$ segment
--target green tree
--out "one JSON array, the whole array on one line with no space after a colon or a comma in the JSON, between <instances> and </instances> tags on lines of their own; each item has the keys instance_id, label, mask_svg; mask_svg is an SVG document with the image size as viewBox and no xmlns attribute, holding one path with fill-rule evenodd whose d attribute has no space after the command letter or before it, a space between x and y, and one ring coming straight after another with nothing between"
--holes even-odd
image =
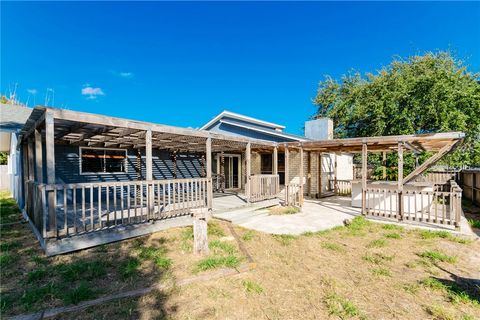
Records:
<instances>
[{"instance_id":1,"label":"green tree","mask_svg":"<svg viewBox=\"0 0 480 320\"><path fill-rule=\"evenodd\" d=\"M455 58L449 52L436 52L404 59L396 58L387 66L375 73L368 73L364 76L357 72L352 72L342 76L340 82L328 76L320 83L314 102L318 108L316 116L327 116L333 119L336 137L352 137L426 133L452 131L463 131L466 135L465 141L461 148L446 158L445 163L455 166L480 164L480 89L479 74L468 71L463 62Z\"/></svg>"},{"instance_id":2,"label":"green tree","mask_svg":"<svg viewBox=\"0 0 480 320\"><path fill-rule=\"evenodd\" d=\"M0 165L4 165L8 164L8 153L6 152L0 152Z\"/></svg>"}]
</instances>

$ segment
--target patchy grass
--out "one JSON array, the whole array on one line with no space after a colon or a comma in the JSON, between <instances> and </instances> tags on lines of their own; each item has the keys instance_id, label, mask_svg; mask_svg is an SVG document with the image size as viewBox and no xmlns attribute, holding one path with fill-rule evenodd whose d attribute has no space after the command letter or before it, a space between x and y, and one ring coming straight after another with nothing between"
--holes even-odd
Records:
<instances>
[{"instance_id":1,"label":"patchy grass","mask_svg":"<svg viewBox=\"0 0 480 320\"><path fill-rule=\"evenodd\" d=\"M371 241L367 244L367 248L378 248L385 247L387 243L385 240L381 239L376 239Z\"/></svg>"},{"instance_id":2,"label":"patchy grass","mask_svg":"<svg viewBox=\"0 0 480 320\"><path fill-rule=\"evenodd\" d=\"M242 240L245 241L252 241L250 240L254 239L255 235L253 231L249 230L245 232L244 233L242 236Z\"/></svg>"},{"instance_id":3,"label":"patchy grass","mask_svg":"<svg viewBox=\"0 0 480 320\"><path fill-rule=\"evenodd\" d=\"M322 242L321 244L322 248L324 248L333 251L339 252L344 251L342 247L338 244L329 242Z\"/></svg>"},{"instance_id":4,"label":"patchy grass","mask_svg":"<svg viewBox=\"0 0 480 320\"><path fill-rule=\"evenodd\" d=\"M78 286L68 291L65 295L63 299L66 304L77 304L82 301L94 299L96 297L95 293L86 282L82 281Z\"/></svg>"},{"instance_id":5,"label":"patchy grass","mask_svg":"<svg viewBox=\"0 0 480 320\"><path fill-rule=\"evenodd\" d=\"M461 303L470 304L474 306L480 307L480 302L478 298L470 295L464 290L461 289L456 283L447 281L442 281L436 278L429 277L421 281L420 280L420 284L427 288L435 290L439 290L446 294L450 301L456 304Z\"/></svg>"},{"instance_id":6,"label":"patchy grass","mask_svg":"<svg viewBox=\"0 0 480 320\"><path fill-rule=\"evenodd\" d=\"M237 250L236 251L236 246L230 243L228 243L224 241L216 240L211 240L209 244L209 248L214 251L214 253L218 254L220 250L220 252L225 253L229 255L233 255Z\"/></svg>"},{"instance_id":7,"label":"patchy grass","mask_svg":"<svg viewBox=\"0 0 480 320\"><path fill-rule=\"evenodd\" d=\"M273 235L271 236L282 244L282 245L287 246L291 244L296 238L297 240L297 236L286 234L281 234L279 235Z\"/></svg>"},{"instance_id":8,"label":"patchy grass","mask_svg":"<svg viewBox=\"0 0 480 320\"><path fill-rule=\"evenodd\" d=\"M231 255L224 257L215 257L217 256L209 257L205 258L199 261L196 268L196 271L205 271L222 267L233 268L237 268L240 264L241 263L241 259L235 256Z\"/></svg>"},{"instance_id":9,"label":"patchy grass","mask_svg":"<svg viewBox=\"0 0 480 320\"><path fill-rule=\"evenodd\" d=\"M434 320L455 320L455 317L452 312L443 306L436 304L434 305L430 305L425 307L428 314L432 316Z\"/></svg>"},{"instance_id":10,"label":"patchy grass","mask_svg":"<svg viewBox=\"0 0 480 320\"><path fill-rule=\"evenodd\" d=\"M428 259L432 262L435 263L440 261L441 262L445 262L453 264L457 262L457 257L455 256L450 256L436 250L427 250L419 254L420 257Z\"/></svg>"},{"instance_id":11,"label":"patchy grass","mask_svg":"<svg viewBox=\"0 0 480 320\"><path fill-rule=\"evenodd\" d=\"M222 227L221 227L216 223L212 221L209 221L208 223L207 232L209 236L214 236L221 237L225 236L225 233ZM192 240L193 238L193 232L192 234Z\"/></svg>"},{"instance_id":12,"label":"patchy grass","mask_svg":"<svg viewBox=\"0 0 480 320\"><path fill-rule=\"evenodd\" d=\"M0 224L5 224L17 222L21 221L22 217L19 208L18 208L14 199L10 197L10 193L3 191L0 194Z\"/></svg>"},{"instance_id":13,"label":"patchy grass","mask_svg":"<svg viewBox=\"0 0 480 320\"><path fill-rule=\"evenodd\" d=\"M243 280L242 283L243 287L244 287L246 292L249 293L261 294L264 290L258 283L252 280Z\"/></svg>"},{"instance_id":14,"label":"patchy grass","mask_svg":"<svg viewBox=\"0 0 480 320\"><path fill-rule=\"evenodd\" d=\"M368 253L363 256L362 257L363 260L373 264L377 264L378 265L383 263L386 261L391 261L395 258L394 257L393 255L387 255L380 253L376 253L370 254L372 253Z\"/></svg>"},{"instance_id":15,"label":"patchy grass","mask_svg":"<svg viewBox=\"0 0 480 320\"><path fill-rule=\"evenodd\" d=\"M382 227L382 229L387 230L392 230L403 231L404 229L404 227L399 225L391 224L383 224Z\"/></svg>"},{"instance_id":16,"label":"patchy grass","mask_svg":"<svg viewBox=\"0 0 480 320\"><path fill-rule=\"evenodd\" d=\"M384 234L384 237L390 239L401 239L402 237L399 233L393 232L389 233Z\"/></svg>"},{"instance_id":17,"label":"patchy grass","mask_svg":"<svg viewBox=\"0 0 480 320\"><path fill-rule=\"evenodd\" d=\"M434 230L423 230L419 232L421 238L424 239L432 239L439 238L446 239L450 241L463 244L467 244L471 243L471 240L461 238L461 237L456 236L449 232L448 231L440 230L432 231Z\"/></svg>"},{"instance_id":18,"label":"patchy grass","mask_svg":"<svg viewBox=\"0 0 480 320\"><path fill-rule=\"evenodd\" d=\"M124 261L120 264L120 273L123 278L126 279L138 274L138 270L141 264L141 260L135 257L130 257Z\"/></svg>"},{"instance_id":19,"label":"patchy grass","mask_svg":"<svg viewBox=\"0 0 480 320\"><path fill-rule=\"evenodd\" d=\"M378 267L376 268L372 268L371 270L372 274L376 275L377 276L383 276L390 277L392 276L390 270L384 267Z\"/></svg>"},{"instance_id":20,"label":"patchy grass","mask_svg":"<svg viewBox=\"0 0 480 320\"><path fill-rule=\"evenodd\" d=\"M299 212L300 212L300 209L298 207L290 206L284 206L286 207L280 206L276 206L268 209L269 214L274 215L286 215L295 214Z\"/></svg>"},{"instance_id":21,"label":"patchy grass","mask_svg":"<svg viewBox=\"0 0 480 320\"><path fill-rule=\"evenodd\" d=\"M358 316L362 315L361 314L358 308L354 303L347 299L341 296L336 293L332 292L327 295L324 301L328 309L329 314L337 317L341 319L346 319Z\"/></svg>"}]
</instances>

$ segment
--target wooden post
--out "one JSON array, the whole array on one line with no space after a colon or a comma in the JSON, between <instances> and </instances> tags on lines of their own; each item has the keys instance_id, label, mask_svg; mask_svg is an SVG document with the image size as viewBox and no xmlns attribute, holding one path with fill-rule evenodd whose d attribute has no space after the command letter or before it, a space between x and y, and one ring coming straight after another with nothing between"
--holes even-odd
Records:
<instances>
[{"instance_id":1,"label":"wooden post","mask_svg":"<svg viewBox=\"0 0 480 320\"><path fill-rule=\"evenodd\" d=\"M304 197L304 152L303 147L300 147L300 166L299 170L300 186L300 192L299 197L300 201L300 207L303 207Z\"/></svg>"},{"instance_id":2,"label":"wooden post","mask_svg":"<svg viewBox=\"0 0 480 320\"><path fill-rule=\"evenodd\" d=\"M398 203L397 207L399 218L399 220L403 220L403 184L404 186L403 179L403 142L399 142L398 145L398 198Z\"/></svg>"},{"instance_id":3,"label":"wooden post","mask_svg":"<svg viewBox=\"0 0 480 320\"><path fill-rule=\"evenodd\" d=\"M246 146L246 150L245 155L246 153L246 179L245 192L248 204L250 202L250 198L251 180L251 144L249 141Z\"/></svg>"},{"instance_id":4,"label":"wooden post","mask_svg":"<svg viewBox=\"0 0 480 320\"><path fill-rule=\"evenodd\" d=\"M148 219L152 219L154 208L153 185L152 183L153 179L152 148L152 131L147 129L145 137L145 144L146 166L146 171L147 191L147 209Z\"/></svg>"},{"instance_id":5,"label":"wooden post","mask_svg":"<svg viewBox=\"0 0 480 320\"><path fill-rule=\"evenodd\" d=\"M318 155L318 198L321 198L322 194L322 173L323 169L322 162L322 154L321 151Z\"/></svg>"},{"instance_id":6,"label":"wooden post","mask_svg":"<svg viewBox=\"0 0 480 320\"><path fill-rule=\"evenodd\" d=\"M212 174L212 154L211 143L211 139L209 136L206 141L206 166L207 188L207 207L209 211L212 210L213 206L213 195Z\"/></svg>"},{"instance_id":7,"label":"wooden post","mask_svg":"<svg viewBox=\"0 0 480 320\"><path fill-rule=\"evenodd\" d=\"M45 117L45 142L46 152L47 182L49 185L53 185L56 183L55 170L55 163L54 130L54 117L53 112L47 111ZM55 236L57 231L56 222L56 192L52 190L47 191L48 207L48 214L49 236Z\"/></svg>"},{"instance_id":8,"label":"wooden post","mask_svg":"<svg viewBox=\"0 0 480 320\"><path fill-rule=\"evenodd\" d=\"M312 177L311 173L312 165L312 155L310 151L308 151L307 154L307 193L309 196L310 198L312 195Z\"/></svg>"},{"instance_id":9,"label":"wooden post","mask_svg":"<svg viewBox=\"0 0 480 320\"><path fill-rule=\"evenodd\" d=\"M289 174L289 151L287 146L285 146L285 156L284 154L285 162L285 203L288 207L289 203L289 179L290 181Z\"/></svg>"},{"instance_id":10,"label":"wooden post","mask_svg":"<svg viewBox=\"0 0 480 320\"><path fill-rule=\"evenodd\" d=\"M338 194L338 185L337 176L338 170L337 159L337 155L335 152L334 157L334 190L333 190L335 194Z\"/></svg>"},{"instance_id":11,"label":"wooden post","mask_svg":"<svg viewBox=\"0 0 480 320\"><path fill-rule=\"evenodd\" d=\"M273 151L272 164L273 168L272 169L272 173L275 175L279 174L278 173L278 148L276 147L274 147Z\"/></svg>"},{"instance_id":12,"label":"wooden post","mask_svg":"<svg viewBox=\"0 0 480 320\"><path fill-rule=\"evenodd\" d=\"M382 154L382 158L383 174L383 180L386 180L386 153L384 150Z\"/></svg>"},{"instance_id":13,"label":"wooden post","mask_svg":"<svg viewBox=\"0 0 480 320\"><path fill-rule=\"evenodd\" d=\"M367 184L367 161L368 155L367 144L365 141L362 145L362 215L366 215L366 204Z\"/></svg>"},{"instance_id":14,"label":"wooden post","mask_svg":"<svg viewBox=\"0 0 480 320\"><path fill-rule=\"evenodd\" d=\"M33 181L35 180L35 172L34 168L35 164L34 153L34 140L29 137L27 140L28 156L28 180Z\"/></svg>"},{"instance_id":15,"label":"wooden post","mask_svg":"<svg viewBox=\"0 0 480 320\"><path fill-rule=\"evenodd\" d=\"M207 221L208 213L208 208L202 208L198 209L193 209L193 216L194 218L193 223L194 243L194 247L193 249L195 254L208 255L209 251L208 242L208 225Z\"/></svg>"},{"instance_id":16,"label":"wooden post","mask_svg":"<svg viewBox=\"0 0 480 320\"><path fill-rule=\"evenodd\" d=\"M42 143L42 138L41 131L37 128L35 131L35 152L36 172L36 182L39 183L43 183L43 164Z\"/></svg>"}]
</instances>

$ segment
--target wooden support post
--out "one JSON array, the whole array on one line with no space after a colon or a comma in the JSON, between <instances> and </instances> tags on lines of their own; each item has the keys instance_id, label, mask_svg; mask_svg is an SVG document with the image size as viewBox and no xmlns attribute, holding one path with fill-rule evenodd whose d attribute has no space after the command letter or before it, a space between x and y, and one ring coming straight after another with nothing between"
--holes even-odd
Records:
<instances>
[{"instance_id":1,"label":"wooden support post","mask_svg":"<svg viewBox=\"0 0 480 320\"><path fill-rule=\"evenodd\" d=\"M285 146L285 156L284 154L285 162L285 203L288 207L289 203L289 180L290 182L289 173L289 151L287 146Z\"/></svg>"},{"instance_id":2,"label":"wooden support post","mask_svg":"<svg viewBox=\"0 0 480 320\"><path fill-rule=\"evenodd\" d=\"M54 130L54 116L53 112L47 111L45 117L45 140L46 154L47 182L49 185L53 185L56 183L55 170L55 163ZM48 207L48 223L49 229L48 236L55 236L57 232L56 217L56 192L52 190L47 191Z\"/></svg>"},{"instance_id":3,"label":"wooden support post","mask_svg":"<svg viewBox=\"0 0 480 320\"><path fill-rule=\"evenodd\" d=\"M43 178L43 162L42 145L43 147L42 141L42 137L41 132L38 128L35 131L35 153L36 173L36 179L35 179L37 183L44 183Z\"/></svg>"},{"instance_id":4,"label":"wooden support post","mask_svg":"<svg viewBox=\"0 0 480 320\"><path fill-rule=\"evenodd\" d=\"M386 153L387 152L383 151L382 155L382 159L383 175L383 180L386 180Z\"/></svg>"},{"instance_id":5,"label":"wooden support post","mask_svg":"<svg viewBox=\"0 0 480 320\"><path fill-rule=\"evenodd\" d=\"M338 194L338 183L337 178L338 170L337 159L337 155L335 152L334 157L334 190L333 190L335 194Z\"/></svg>"},{"instance_id":6,"label":"wooden support post","mask_svg":"<svg viewBox=\"0 0 480 320\"><path fill-rule=\"evenodd\" d=\"M322 155L321 151L318 155L318 198L321 198L322 194L322 174L323 168Z\"/></svg>"},{"instance_id":7,"label":"wooden support post","mask_svg":"<svg viewBox=\"0 0 480 320\"><path fill-rule=\"evenodd\" d=\"M299 172L300 184L299 197L300 207L303 207L304 197L304 152L303 147L300 147L300 159Z\"/></svg>"},{"instance_id":8,"label":"wooden support post","mask_svg":"<svg viewBox=\"0 0 480 320\"><path fill-rule=\"evenodd\" d=\"M309 196L310 198L312 195L312 177L311 173L312 165L312 154L309 150L307 153L307 177L306 175L307 181L307 193Z\"/></svg>"},{"instance_id":9,"label":"wooden support post","mask_svg":"<svg viewBox=\"0 0 480 320\"><path fill-rule=\"evenodd\" d=\"M246 153L245 151L246 157L246 179L245 192L248 204L250 201L251 181L251 144L249 141L246 146Z\"/></svg>"},{"instance_id":10,"label":"wooden support post","mask_svg":"<svg viewBox=\"0 0 480 320\"><path fill-rule=\"evenodd\" d=\"M29 138L25 141L27 141L28 155L28 180L33 181L35 180L35 172L34 168L35 164L34 153L34 140L31 138Z\"/></svg>"},{"instance_id":11,"label":"wooden support post","mask_svg":"<svg viewBox=\"0 0 480 320\"><path fill-rule=\"evenodd\" d=\"M362 145L362 215L366 215L367 211L366 204L367 184L367 161L368 155L367 144L365 141Z\"/></svg>"},{"instance_id":12,"label":"wooden support post","mask_svg":"<svg viewBox=\"0 0 480 320\"><path fill-rule=\"evenodd\" d=\"M398 200L397 211L398 209L399 220L403 220L403 187L404 183L403 174L403 142L399 142L398 145Z\"/></svg>"},{"instance_id":13,"label":"wooden support post","mask_svg":"<svg viewBox=\"0 0 480 320\"><path fill-rule=\"evenodd\" d=\"M206 166L207 188L207 207L209 211L212 210L213 206L213 195L212 174L212 154L211 143L211 139L209 136L206 141Z\"/></svg>"},{"instance_id":14,"label":"wooden support post","mask_svg":"<svg viewBox=\"0 0 480 320\"><path fill-rule=\"evenodd\" d=\"M153 186L152 182L153 178L152 147L152 131L147 129L145 137L145 144L146 166L146 170L147 190L147 210L148 219L152 219L154 208Z\"/></svg>"},{"instance_id":15,"label":"wooden support post","mask_svg":"<svg viewBox=\"0 0 480 320\"><path fill-rule=\"evenodd\" d=\"M273 150L272 165L272 173L275 175L279 174L278 173L278 148L276 147L275 146Z\"/></svg>"}]
</instances>

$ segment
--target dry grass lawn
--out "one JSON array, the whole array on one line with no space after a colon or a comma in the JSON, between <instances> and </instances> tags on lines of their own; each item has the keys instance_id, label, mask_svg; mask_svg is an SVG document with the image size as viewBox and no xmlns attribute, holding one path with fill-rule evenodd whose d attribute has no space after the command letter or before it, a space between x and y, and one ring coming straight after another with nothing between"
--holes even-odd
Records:
<instances>
[{"instance_id":1,"label":"dry grass lawn","mask_svg":"<svg viewBox=\"0 0 480 320\"><path fill-rule=\"evenodd\" d=\"M463 241L446 233L404 229L393 225L376 224L360 218L348 227L339 227L328 231L295 236L274 236L235 227L236 232L256 263L254 270L231 277L201 282L153 293L140 298L119 300L72 314L62 314L59 319L319 319L480 319L480 242ZM113 259L105 274L85 282L98 296L153 284L159 281L170 281L191 275L207 268L215 268L231 262L230 256L243 259L224 222L216 222L211 230L212 254L209 260L201 261L191 253L190 232L188 228L170 230L137 240L126 241L59 257L47 259L50 266L80 259L106 260ZM21 246L11 250L19 257L14 267L8 267L11 273L7 278L2 267L2 297L16 288L29 288L27 273L35 269L33 255L42 256L26 229L21 231ZM170 265L164 269L155 264L155 258L140 257L141 251L138 247L164 247L160 256L169 259ZM133 256L141 261L132 278L123 278L117 265ZM13 314L25 311L25 306L15 300L4 308L2 300L2 312ZM60 297L35 304L33 308L64 304L71 302ZM2 233L2 244L12 240L13 234L7 237ZM52 282L61 283L66 279L52 277ZM74 286L83 280L73 281ZM27 241L31 247L24 247Z\"/></svg>"}]
</instances>

